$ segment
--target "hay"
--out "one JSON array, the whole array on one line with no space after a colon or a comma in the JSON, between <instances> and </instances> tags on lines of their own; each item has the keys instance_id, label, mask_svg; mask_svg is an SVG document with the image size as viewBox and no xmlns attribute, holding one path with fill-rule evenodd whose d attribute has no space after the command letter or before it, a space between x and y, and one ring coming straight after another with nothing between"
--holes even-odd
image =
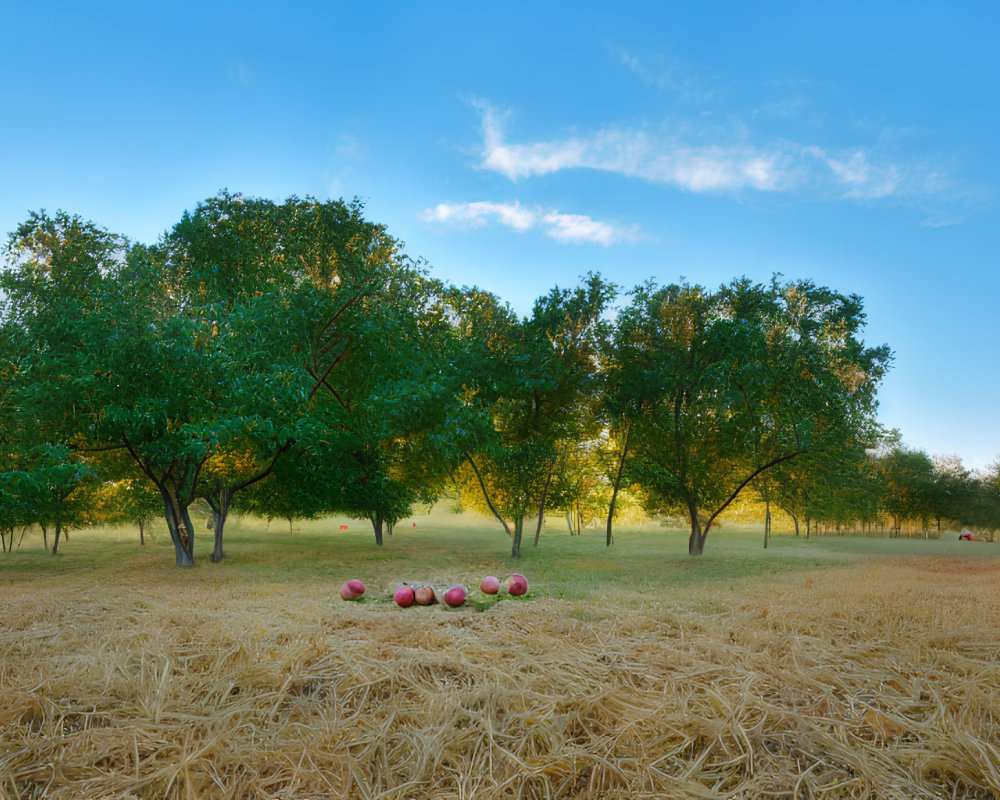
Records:
<instances>
[{"instance_id":1,"label":"hay","mask_svg":"<svg viewBox=\"0 0 1000 800\"><path fill-rule=\"evenodd\" d=\"M987 798L1000 796L1000 632L995 618L1000 592L1000 567L982 562L915 560L903 563L877 562L735 593L725 610L706 613L690 598L645 600L637 612L635 596L601 606L553 600L500 604L486 612L340 603L334 586L217 586L187 572L149 580L135 574L110 588L75 577L9 585L0 598L0 796L8 798L476 798Z\"/></svg>"}]
</instances>

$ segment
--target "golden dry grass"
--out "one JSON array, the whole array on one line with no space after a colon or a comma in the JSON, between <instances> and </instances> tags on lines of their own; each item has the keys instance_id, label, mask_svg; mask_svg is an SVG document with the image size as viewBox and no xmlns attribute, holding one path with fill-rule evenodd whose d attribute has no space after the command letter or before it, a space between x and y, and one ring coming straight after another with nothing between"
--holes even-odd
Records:
<instances>
[{"instance_id":1,"label":"golden dry grass","mask_svg":"<svg viewBox=\"0 0 1000 800\"><path fill-rule=\"evenodd\" d=\"M639 598L625 594L602 604L548 599L501 603L484 613L340 602L334 586L319 583L219 585L186 571L127 574L112 585L79 575L7 584L0 597L0 796L7 798L564 798L988 798L1000 796L1000 564L990 561L919 558L898 562L880 560L763 585L759 579L736 589L695 588L673 597Z\"/></svg>"}]
</instances>

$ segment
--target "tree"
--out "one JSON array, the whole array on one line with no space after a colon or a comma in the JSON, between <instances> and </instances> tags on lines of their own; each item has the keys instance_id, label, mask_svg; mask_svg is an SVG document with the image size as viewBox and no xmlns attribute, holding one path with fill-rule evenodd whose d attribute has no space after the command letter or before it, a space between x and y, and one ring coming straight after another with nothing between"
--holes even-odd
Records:
<instances>
[{"instance_id":1,"label":"tree","mask_svg":"<svg viewBox=\"0 0 1000 800\"><path fill-rule=\"evenodd\" d=\"M700 286L677 284L662 288L651 283L634 290L632 304L619 314L612 360L608 365L608 388L615 407L629 414L632 455L625 466L630 480L643 485L652 511L684 510L690 521L689 554L702 554L706 537L718 515L757 477L800 455L852 437L864 442L874 430L875 389L889 361L887 348L865 348L858 337L864 318L860 299L803 282L763 286L741 279L710 293Z\"/></svg>"},{"instance_id":2,"label":"tree","mask_svg":"<svg viewBox=\"0 0 1000 800\"><path fill-rule=\"evenodd\" d=\"M932 514L935 519L938 536L942 531L942 522L961 523L966 508L969 504L974 490L971 473L963 466L961 459L957 456L932 456L933 471L932 502Z\"/></svg>"},{"instance_id":3,"label":"tree","mask_svg":"<svg viewBox=\"0 0 1000 800\"><path fill-rule=\"evenodd\" d=\"M933 463L927 453L921 450L907 448L896 441L887 452L879 454L876 461L878 473L884 488L883 510L892 517L894 535L899 536L903 522L909 519L920 519L926 536L928 518L932 515L935 487Z\"/></svg>"},{"instance_id":4,"label":"tree","mask_svg":"<svg viewBox=\"0 0 1000 800\"><path fill-rule=\"evenodd\" d=\"M591 274L580 287L570 290L556 288L536 302L531 315L521 320L492 296L474 289L454 291L451 300L463 344L462 371L466 378L459 408L464 419L457 421L464 465L483 493L486 502L512 539L512 557L519 558L525 516L530 513L543 516L556 470L568 449L576 448L581 440L597 435L595 408L598 396L601 343L608 327L603 315L615 292L614 286Z\"/></svg>"},{"instance_id":5,"label":"tree","mask_svg":"<svg viewBox=\"0 0 1000 800\"><path fill-rule=\"evenodd\" d=\"M384 276L394 274L396 245L379 226L362 219L360 205L292 198L281 204L224 193L197 206L155 246L133 245L75 217L35 215L12 236L4 282L9 298L5 322L24 332L37 356L19 371L18 413L45 422L45 441L66 443L79 452L94 453L121 449L160 493L178 565L194 565L193 530L187 508L200 496L209 500L216 518L213 560L221 559L224 522L235 495L264 479L296 440L316 428L301 423L322 404L316 394L331 389L336 396L335 374L350 358L364 298L373 297L389 308L392 296Z\"/></svg>"}]
</instances>

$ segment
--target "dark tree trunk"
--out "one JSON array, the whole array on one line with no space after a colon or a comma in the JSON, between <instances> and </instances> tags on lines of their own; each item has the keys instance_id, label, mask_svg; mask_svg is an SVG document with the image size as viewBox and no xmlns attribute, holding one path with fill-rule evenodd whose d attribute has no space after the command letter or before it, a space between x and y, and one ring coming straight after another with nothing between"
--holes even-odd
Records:
<instances>
[{"instance_id":1,"label":"dark tree trunk","mask_svg":"<svg viewBox=\"0 0 1000 800\"><path fill-rule=\"evenodd\" d=\"M768 549L769 540L771 532L771 519L770 502L769 498L765 498L765 515L764 538L764 543L763 545L764 549Z\"/></svg>"},{"instance_id":2,"label":"dark tree trunk","mask_svg":"<svg viewBox=\"0 0 1000 800\"><path fill-rule=\"evenodd\" d=\"M521 554L521 544L523 529L524 512L520 511L515 515L514 522L514 530L511 554L512 558L520 558Z\"/></svg>"},{"instance_id":3,"label":"dark tree trunk","mask_svg":"<svg viewBox=\"0 0 1000 800\"><path fill-rule=\"evenodd\" d=\"M708 529L702 529L697 509L691 504L689 504L689 512L691 524L691 532L689 538L689 555L700 555L703 553L705 541L708 534Z\"/></svg>"},{"instance_id":4,"label":"dark tree trunk","mask_svg":"<svg viewBox=\"0 0 1000 800\"><path fill-rule=\"evenodd\" d=\"M49 552L48 540L47 535L47 524L39 522L43 537L43 547L45 552Z\"/></svg>"},{"instance_id":5,"label":"dark tree trunk","mask_svg":"<svg viewBox=\"0 0 1000 800\"><path fill-rule=\"evenodd\" d=\"M377 546L383 546L383 519L380 517L371 517L370 520L373 526L375 538L375 542Z\"/></svg>"},{"instance_id":6,"label":"dark tree trunk","mask_svg":"<svg viewBox=\"0 0 1000 800\"><path fill-rule=\"evenodd\" d=\"M617 496L619 492L630 439L631 429L630 425L626 430L626 434L613 485L613 490L610 502L606 530L606 547L610 547L613 543L613 521L615 513Z\"/></svg>"},{"instance_id":7,"label":"dark tree trunk","mask_svg":"<svg viewBox=\"0 0 1000 800\"><path fill-rule=\"evenodd\" d=\"M391 521L386 521L385 525L386 527L386 531L389 536L393 536L394 523Z\"/></svg>"},{"instance_id":8,"label":"dark tree trunk","mask_svg":"<svg viewBox=\"0 0 1000 800\"><path fill-rule=\"evenodd\" d=\"M175 561L177 567L195 567L193 556L193 535L194 531L187 508L168 490L161 488L161 494L164 500L166 522L175 550Z\"/></svg>"},{"instance_id":9,"label":"dark tree trunk","mask_svg":"<svg viewBox=\"0 0 1000 800\"><path fill-rule=\"evenodd\" d=\"M144 523L142 519L138 520L138 525L140 536L140 546L143 547L145 546L144 535Z\"/></svg>"},{"instance_id":10,"label":"dark tree trunk","mask_svg":"<svg viewBox=\"0 0 1000 800\"><path fill-rule=\"evenodd\" d=\"M537 547L539 542L541 532L544 520L544 512L547 500L547 493L550 485L552 474L552 469L549 469L538 508L538 516L533 546Z\"/></svg>"},{"instance_id":11,"label":"dark tree trunk","mask_svg":"<svg viewBox=\"0 0 1000 800\"><path fill-rule=\"evenodd\" d=\"M566 509L565 517L568 529L571 536L575 533L574 529L572 511L571 509Z\"/></svg>"},{"instance_id":12,"label":"dark tree trunk","mask_svg":"<svg viewBox=\"0 0 1000 800\"><path fill-rule=\"evenodd\" d=\"M539 511L534 539L533 546L537 547L539 542L544 519L544 509L542 506Z\"/></svg>"},{"instance_id":13,"label":"dark tree trunk","mask_svg":"<svg viewBox=\"0 0 1000 800\"><path fill-rule=\"evenodd\" d=\"M52 555L57 555L58 547L60 539L61 529L61 503L56 506L54 533L54 541L52 551Z\"/></svg>"},{"instance_id":14,"label":"dark tree trunk","mask_svg":"<svg viewBox=\"0 0 1000 800\"><path fill-rule=\"evenodd\" d=\"M224 558L223 541L224 530L232 500L235 491L227 488L218 488L213 496L207 499L212 511L213 545L213 551L211 557L212 563L218 563Z\"/></svg>"}]
</instances>

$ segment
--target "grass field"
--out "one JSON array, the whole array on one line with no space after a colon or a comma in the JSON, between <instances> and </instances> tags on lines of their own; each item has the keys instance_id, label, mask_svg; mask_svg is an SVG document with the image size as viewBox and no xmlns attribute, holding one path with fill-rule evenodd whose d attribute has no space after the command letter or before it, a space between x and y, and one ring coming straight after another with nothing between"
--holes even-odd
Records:
<instances>
[{"instance_id":1,"label":"grass field","mask_svg":"<svg viewBox=\"0 0 1000 800\"><path fill-rule=\"evenodd\" d=\"M764 551L759 530L726 528L710 534L704 557L686 556L686 533L653 525L619 531L610 551L596 530L573 538L553 519L538 546L513 563L503 531L483 518L434 514L403 523L379 550L365 524L341 519L294 526L237 519L227 529L226 561L209 564L210 533L199 536L195 569L177 569L164 531L141 550L135 530L73 532L56 558L42 552L40 536L26 537L19 552L0 554L0 798L725 798L988 798L1000 796L1000 545L958 542L954 533L937 540L776 536ZM531 588L525 599L505 599L486 609L396 608L387 598L393 583L406 580L477 585L483 574L527 574ZM370 587L364 603L344 603L336 594L342 581L359 576Z\"/></svg>"}]
</instances>

